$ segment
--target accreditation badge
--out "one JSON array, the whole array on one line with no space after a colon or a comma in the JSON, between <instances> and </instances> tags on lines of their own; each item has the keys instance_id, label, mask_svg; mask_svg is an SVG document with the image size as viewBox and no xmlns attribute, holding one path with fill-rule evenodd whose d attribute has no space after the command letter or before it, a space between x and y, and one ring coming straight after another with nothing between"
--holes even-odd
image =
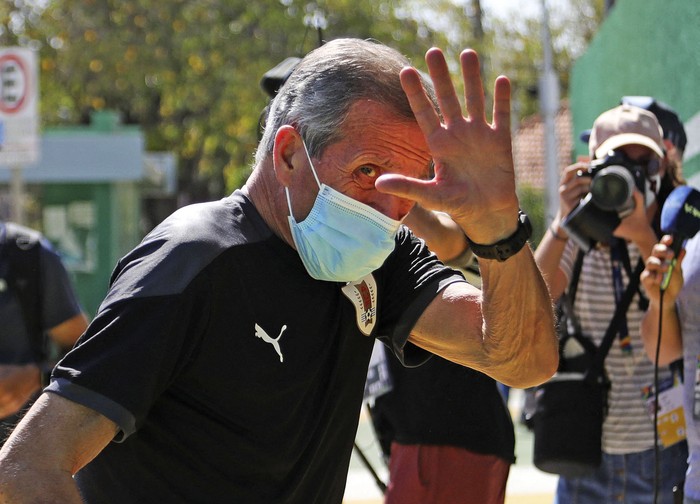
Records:
<instances>
[{"instance_id":1,"label":"accreditation badge","mask_svg":"<svg viewBox=\"0 0 700 504\"><path fill-rule=\"evenodd\" d=\"M683 406L683 383L678 374L674 372L671 376L659 382L657 428L659 439L664 448L671 446L686 439L686 427ZM653 422L654 416L655 391L652 384L641 389L650 416Z\"/></svg>"}]
</instances>

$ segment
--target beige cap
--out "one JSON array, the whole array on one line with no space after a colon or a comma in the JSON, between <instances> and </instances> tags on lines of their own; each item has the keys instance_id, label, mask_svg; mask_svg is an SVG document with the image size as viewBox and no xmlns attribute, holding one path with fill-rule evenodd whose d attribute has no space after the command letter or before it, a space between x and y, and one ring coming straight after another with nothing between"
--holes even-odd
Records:
<instances>
[{"instance_id":1,"label":"beige cap","mask_svg":"<svg viewBox=\"0 0 700 504\"><path fill-rule=\"evenodd\" d=\"M624 104L602 113L594 123L589 140L589 152L591 157L600 158L604 156L610 151L625 145L633 144L646 146L662 157L664 156L662 130L654 114L641 108Z\"/></svg>"}]
</instances>

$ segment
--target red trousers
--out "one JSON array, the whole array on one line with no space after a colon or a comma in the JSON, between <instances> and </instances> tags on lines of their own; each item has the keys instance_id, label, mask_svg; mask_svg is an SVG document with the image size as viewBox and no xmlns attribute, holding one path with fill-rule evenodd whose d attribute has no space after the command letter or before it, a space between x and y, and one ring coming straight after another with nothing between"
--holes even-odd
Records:
<instances>
[{"instance_id":1,"label":"red trousers","mask_svg":"<svg viewBox=\"0 0 700 504\"><path fill-rule=\"evenodd\" d=\"M418 445L404 445L393 443L391 449L389 483L385 498L385 504L504 504L506 485L510 467L507 461L492 455L483 455L460 448L448 446Z\"/></svg>"}]
</instances>

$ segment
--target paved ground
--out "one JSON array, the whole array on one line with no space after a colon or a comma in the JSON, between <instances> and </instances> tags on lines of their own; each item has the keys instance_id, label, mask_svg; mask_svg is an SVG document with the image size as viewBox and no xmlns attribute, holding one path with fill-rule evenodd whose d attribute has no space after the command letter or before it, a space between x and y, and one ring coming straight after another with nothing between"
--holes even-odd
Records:
<instances>
[{"instance_id":1,"label":"paved ground","mask_svg":"<svg viewBox=\"0 0 700 504\"><path fill-rule=\"evenodd\" d=\"M532 434L516 421L516 463L511 469L506 491L506 504L552 504L556 480L556 476L541 472L532 465ZM346 490L344 504L382 504L382 495L372 475L360 458L354 453L351 461ZM387 481L387 471L379 456L379 448L373 435L369 420L364 413L361 417L356 442L382 481ZM510 405L514 419L519 419L522 391L512 389Z\"/></svg>"}]
</instances>

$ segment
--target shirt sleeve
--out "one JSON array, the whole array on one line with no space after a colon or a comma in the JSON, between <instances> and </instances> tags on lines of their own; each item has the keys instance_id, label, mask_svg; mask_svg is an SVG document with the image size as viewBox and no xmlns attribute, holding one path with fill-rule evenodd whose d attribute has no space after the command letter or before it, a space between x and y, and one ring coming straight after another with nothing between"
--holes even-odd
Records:
<instances>
[{"instance_id":1,"label":"shirt sleeve","mask_svg":"<svg viewBox=\"0 0 700 504\"><path fill-rule=\"evenodd\" d=\"M154 402L186 367L189 361L196 352L207 322L209 312L211 283L204 272L196 276L186 288L169 293L158 291L157 295L149 294L148 286L151 282L161 288L164 280L156 269L146 272L140 279L139 290L124 287L128 282L129 275L117 277L110 290L109 302L103 303L97 315L76 345L58 364L53 374L53 381L47 390L97 411L116 423L121 428L117 440L130 435L142 424ZM141 263L136 259L130 263L130 276L138 275Z\"/></svg>"},{"instance_id":2,"label":"shirt sleeve","mask_svg":"<svg viewBox=\"0 0 700 504\"><path fill-rule=\"evenodd\" d=\"M407 228L403 226L397 236L397 245L395 250L381 269L385 283L385 290L380 307L383 313L376 337L386 344L405 366L417 366L426 361L432 354L407 341L414 326L427 307L438 294L449 285L453 283L466 281L461 273L443 265L427 247L424 241L418 238Z\"/></svg>"}]
</instances>

